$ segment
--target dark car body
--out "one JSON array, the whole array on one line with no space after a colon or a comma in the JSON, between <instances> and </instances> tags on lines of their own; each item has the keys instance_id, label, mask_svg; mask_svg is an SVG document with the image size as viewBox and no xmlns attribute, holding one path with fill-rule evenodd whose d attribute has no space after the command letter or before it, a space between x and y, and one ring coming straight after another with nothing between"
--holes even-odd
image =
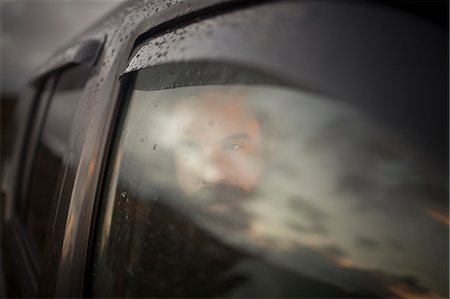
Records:
<instances>
[{"instance_id":1,"label":"dark car body","mask_svg":"<svg viewBox=\"0 0 450 299\"><path fill-rule=\"evenodd\" d=\"M219 0L197 1L159 1L143 0L126 3L51 57L36 73L20 100L13 120L15 141L13 151L3 164L2 189L2 262L6 290L5 297L12 296L76 297L91 296L99 213L107 169L120 116L125 110L124 101L129 95L134 73L139 70L160 65L220 61L260 71L277 77L295 88L320 91L361 110L370 118L402 136L433 170L433 183L446 186L448 178L448 76L447 72L448 40L445 30L425 18L392 5L353 2L271 1L252 2ZM317 276L328 277L322 281L306 270L303 283L311 288L309 293L297 293L293 296L386 296L406 297L414 295L448 297L448 187L432 190L432 200L421 202L420 208L428 212L428 225L415 227L417 243L430 242L429 247L414 257L421 269L437 269L425 282L407 269L398 273L360 268L347 265L331 268ZM48 167L48 185L55 186L56 196L42 199L48 220L42 251L30 236L36 227L30 227L29 206L30 190L38 190L40 186L31 187L37 161L36 154L44 125L55 90L66 90L59 79L62 73L75 69L65 81L68 87L79 90L78 102L73 109L73 118L62 116L64 126L68 127L65 143L61 148L57 167L44 161L40 167ZM385 247L376 245L366 238L359 238L362 251L378 250L382 252L389 246L402 250L396 239L402 239L401 232ZM305 267L313 269L328 261L313 251L304 253ZM394 219L410 209L381 203L383 210ZM343 292L335 288L334 279L355 286ZM435 239L424 239L430 226L441 233ZM407 223L423 223L412 213ZM416 192L406 188L403 192ZM320 292L328 287L330 292ZM269 267L265 271L276 271Z\"/></svg>"}]
</instances>

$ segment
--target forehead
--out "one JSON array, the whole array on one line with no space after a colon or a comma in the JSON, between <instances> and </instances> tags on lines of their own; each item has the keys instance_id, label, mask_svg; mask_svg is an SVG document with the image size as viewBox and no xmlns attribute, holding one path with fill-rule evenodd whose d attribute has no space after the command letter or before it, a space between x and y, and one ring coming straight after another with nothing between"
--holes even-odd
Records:
<instances>
[{"instance_id":1,"label":"forehead","mask_svg":"<svg viewBox=\"0 0 450 299\"><path fill-rule=\"evenodd\" d=\"M175 114L203 115L224 114L229 117L235 117L249 115L250 111L246 105L246 100L244 96L234 95L229 95L217 92L209 92L183 99L175 105Z\"/></svg>"},{"instance_id":2,"label":"forehead","mask_svg":"<svg viewBox=\"0 0 450 299\"><path fill-rule=\"evenodd\" d=\"M208 92L197 96L184 99L177 103L174 108L174 121L177 125L177 131L185 136L188 135L208 135L215 134L220 137L226 134L238 133L243 132L251 134L256 134L259 130L259 123L255 115L248 106L248 100L244 96L230 95L212 92Z\"/></svg>"}]
</instances>

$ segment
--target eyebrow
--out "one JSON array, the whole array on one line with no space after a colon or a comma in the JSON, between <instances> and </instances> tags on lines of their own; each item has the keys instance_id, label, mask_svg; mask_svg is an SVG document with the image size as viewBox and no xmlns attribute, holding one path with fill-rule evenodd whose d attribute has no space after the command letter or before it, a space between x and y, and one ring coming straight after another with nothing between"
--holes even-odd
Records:
<instances>
[{"instance_id":1,"label":"eyebrow","mask_svg":"<svg viewBox=\"0 0 450 299\"><path fill-rule=\"evenodd\" d=\"M227 141L237 139L244 139L248 140L252 138L251 137L249 134L245 133L236 133L238 134L234 134L227 137L221 140L223 141Z\"/></svg>"}]
</instances>

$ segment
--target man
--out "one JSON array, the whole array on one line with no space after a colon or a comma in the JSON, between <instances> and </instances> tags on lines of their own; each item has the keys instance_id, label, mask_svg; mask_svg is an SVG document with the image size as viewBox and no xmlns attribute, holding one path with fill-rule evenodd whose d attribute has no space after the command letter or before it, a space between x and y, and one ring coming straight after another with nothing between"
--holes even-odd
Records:
<instances>
[{"instance_id":1,"label":"man","mask_svg":"<svg viewBox=\"0 0 450 299\"><path fill-rule=\"evenodd\" d=\"M182 100L175 105L173 115L174 148L173 148L176 179L179 187L186 197L200 205L206 204L209 210L221 210L226 206L230 207L233 203L237 204L254 191L262 176L265 168L265 157L261 123L255 114L249 110L245 97L212 91L208 91Z\"/></svg>"},{"instance_id":2,"label":"man","mask_svg":"<svg viewBox=\"0 0 450 299\"><path fill-rule=\"evenodd\" d=\"M144 243L154 246L152 250L159 254L148 254L149 248L139 247L142 253L133 255L131 263L134 268L147 268L153 271L144 272L140 280L133 280L132 293L145 295L145 290L151 289L153 296L184 297L222 297L236 286L246 283L247 278L234 273L227 273L242 259L248 255L238 247L226 240L225 236L239 234L248 229L251 218L245 210L245 205L257 188L263 175L265 167L264 143L260 119L248 107L249 98L236 90L230 95L230 87L190 87L177 91L177 103L167 103L169 111L164 136L167 143L160 147L169 150L174 166L173 178L176 186L160 184L161 189L158 193L161 199L153 203L147 213L141 213L140 220L159 224L158 226L146 225L145 232L139 232ZM143 207L138 208L139 212L144 211L149 202L143 202ZM165 162L161 148L157 158Z\"/></svg>"}]
</instances>

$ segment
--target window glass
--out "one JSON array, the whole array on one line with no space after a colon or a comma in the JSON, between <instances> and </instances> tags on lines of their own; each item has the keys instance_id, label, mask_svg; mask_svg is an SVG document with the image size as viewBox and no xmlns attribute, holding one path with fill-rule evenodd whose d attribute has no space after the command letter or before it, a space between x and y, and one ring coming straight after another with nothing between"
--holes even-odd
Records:
<instances>
[{"instance_id":1,"label":"window glass","mask_svg":"<svg viewBox=\"0 0 450 299\"><path fill-rule=\"evenodd\" d=\"M43 129L38 144L31 172L28 194L26 200L26 227L36 246L38 255L41 255L43 251L48 223L53 200L57 197L61 183L64 158L68 151L68 146L70 131L75 113L82 94L85 83L89 77L90 70L84 67L74 67L62 72L50 101Z\"/></svg>"},{"instance_id":2,"label":"window glass","mask_svg":"<svg viewBox=\"0 0 450 299\"><path fill-rule=\"evenodd\" d=\"M448 221L447 190L400 139L355 108L307 88L294 88L277 80L250 70L222 64L198 63L154 67L137 72L132 94L124 110L112 156L109 163L98 228L92 292L94 296L125 297L359 297L443 296L448 288Z\"/></svg>"}]
</instances>

